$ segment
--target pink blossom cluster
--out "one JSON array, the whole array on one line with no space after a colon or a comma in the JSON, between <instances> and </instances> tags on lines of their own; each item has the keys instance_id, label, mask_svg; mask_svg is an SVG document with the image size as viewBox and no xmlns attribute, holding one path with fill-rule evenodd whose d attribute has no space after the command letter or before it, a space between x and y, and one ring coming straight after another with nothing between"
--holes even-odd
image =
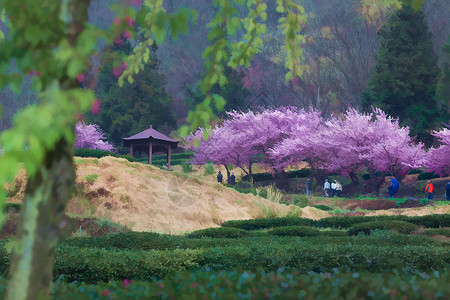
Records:
<instances>
[{"instance_id":1,"label":"pink blossom cluster","mask_svg":"<svg viewBox=\"0 0 450 300\"><path fill-rule=\"evenodd\" d=\"M429 153L428 159L427 159L425 164L428 169L437 173L441 175L450 175L450 129L443 129L439 131L431 133L438 139L441 144L438 148L432 148Z\"/></svg>"},{"instance_id":2,"label":"pink blossom cluster","mask_svg":"<svg viewBox=\"0 0 450 300\"><path fill-rule=\"evenodd\" d=\"M108 151L112 151L114 148L113 146L104 140L105 138L100 128L95 124L87 124L83 121L79 121L75 126L76 139L75 141L74 148L79 149L96 149Z\"/></svg>"},{"instance_id":3,"label":"pink blossom cluster","mask_svg":"<svg viewBox=\"0 0 450 300\"><path fill-rule=\"evenodd\" d=\"M189 136L186 140L194 152L193 163L200 164L211 162L225 165L232 164L250 174L252 163L258 163L271 170L278 172L306 160L314 169L322 169L348 175L366 167L371 172L390 173L401 181L411 169L425 166L436 171L449 170L450 144L449 129L434 134L444 144L439 148L426 152L422 143L416 143L409 135L409 128L400 126L398 120L387 116L381 109L375 109L370 113L360 113L355 109L349 109L345 114L332 116L325 120L317 110L302 110L292 107L282 107L278 109L265 109L260 112L229 112L228 117L222 124L208 131L207 138L205 138L206 129L200 129Z\"/></svg>"}]
</instances>

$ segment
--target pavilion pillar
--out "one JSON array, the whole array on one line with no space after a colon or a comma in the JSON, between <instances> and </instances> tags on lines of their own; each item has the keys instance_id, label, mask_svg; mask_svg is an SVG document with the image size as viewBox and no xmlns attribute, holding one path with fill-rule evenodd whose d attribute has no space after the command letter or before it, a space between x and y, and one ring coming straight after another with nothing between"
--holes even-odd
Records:
<instances>
[{"instance_id":1,"label":"pavilion pillar","mask_svg":"<svg viewBox=\"0 0 450 300\"><path fill-rule=\"evenodd\" d=\"M171 147L169 144L168 148L167 157L167 167L170 168L171 164Z\"/></svg>"},{"instance_id":2,"label":"pavilion pillar","mask_svg":"<svg viewBox=\"0 0 450 300\"><path fill-rule=\"evenodd\" d=\"M153 153L152 148L152 141L150 141L149 146L149 153L148 164L150 164L151 166L152 162L152 151Z\"/></svg>"},{"instance_id":3,"label":"pavilion pillar","mask_svg":"<svg viewBox=\"0 0 450 300\"><path fill-rule=\"evenodd\" d=\"M130 156L133 157L133 145L134 144L130 143Z\"/></svg>"}]
</instances>

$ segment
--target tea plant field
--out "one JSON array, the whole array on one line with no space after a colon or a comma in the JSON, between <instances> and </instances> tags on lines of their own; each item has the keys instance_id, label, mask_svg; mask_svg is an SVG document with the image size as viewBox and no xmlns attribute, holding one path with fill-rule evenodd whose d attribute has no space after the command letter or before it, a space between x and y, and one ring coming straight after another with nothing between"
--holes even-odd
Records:
<instances>
[{"instance_id":1,"label":"tea plant field","mask_svg":"<svg viewBox=\"0 0 450 300\"><path fill-rule=\"evenodd\" d=\"M230 221L223 223L222 227L199 230L183 235L172 235L147 232L123 232L94 237L73 237L65 240L57 246L54 268L54 283L51 294L54 299L391 299L448 299L450 294L448 271L450 260L449 236L450 232L450 214L442 214L417 217L395 216L351 217L333 217L316 220L296 217L272 218ZM5 239L0 245L0 296L5 294L10 260Z\"/></svg>"}]
</instances>

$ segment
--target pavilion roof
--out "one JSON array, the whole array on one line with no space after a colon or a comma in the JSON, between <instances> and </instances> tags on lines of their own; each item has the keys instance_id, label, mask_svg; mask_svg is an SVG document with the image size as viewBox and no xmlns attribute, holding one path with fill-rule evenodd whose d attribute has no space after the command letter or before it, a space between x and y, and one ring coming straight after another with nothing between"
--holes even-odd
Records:
<instances>
[{"instance_id":1,"label":"pavilion roof","mask_svg":"<svg viewBox=\"0 0 450 300\"><path fill-rule=\"evenodd\" d=\"M177 140L172 139L161 133L151 127L150 128L143 131L132 136L124 138L121 139L126 140L130 140L147 139L151 137L152 138L157 140L161 140L171 142L180 142Z\"/></svg>"}]
</instances>

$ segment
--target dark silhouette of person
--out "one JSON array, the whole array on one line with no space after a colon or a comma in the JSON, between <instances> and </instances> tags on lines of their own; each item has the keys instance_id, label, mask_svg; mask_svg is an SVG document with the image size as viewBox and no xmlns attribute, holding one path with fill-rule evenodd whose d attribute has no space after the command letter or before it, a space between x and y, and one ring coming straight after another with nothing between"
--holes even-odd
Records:
<instances>
[{"instance_id":1,"label":"dark silhouette of person","mask_svg":"<svg viewBox=\"0 0 450 300\"><path fill-rule=\"evenodd\" d=\"M450 180L446 185L446 200L449 201L450 201Z\"/></svg>"},{"instance_id":2,"label":"dark silhouette of person","mask_svg":"<svg viewBox=\"0 0 450 300\"><path fill-rule=\"evenodd\" d=\"M217 181L218 183L222 183L223 179L223 175L222 175L221 171L219 171L217 177Z\"/></svg>"},{"instance_id":3,"label":"dark silhouette of person","mask_svg":"<svg viewBox=\"0 0 450 300\"><path fill-rule=\"evenodd\" d=\"M230 175L229 181L228 183L232 185L235 185L236 183L236 179L234 173L232 173L231 177Z\"/></svg>"}]
</instances>

